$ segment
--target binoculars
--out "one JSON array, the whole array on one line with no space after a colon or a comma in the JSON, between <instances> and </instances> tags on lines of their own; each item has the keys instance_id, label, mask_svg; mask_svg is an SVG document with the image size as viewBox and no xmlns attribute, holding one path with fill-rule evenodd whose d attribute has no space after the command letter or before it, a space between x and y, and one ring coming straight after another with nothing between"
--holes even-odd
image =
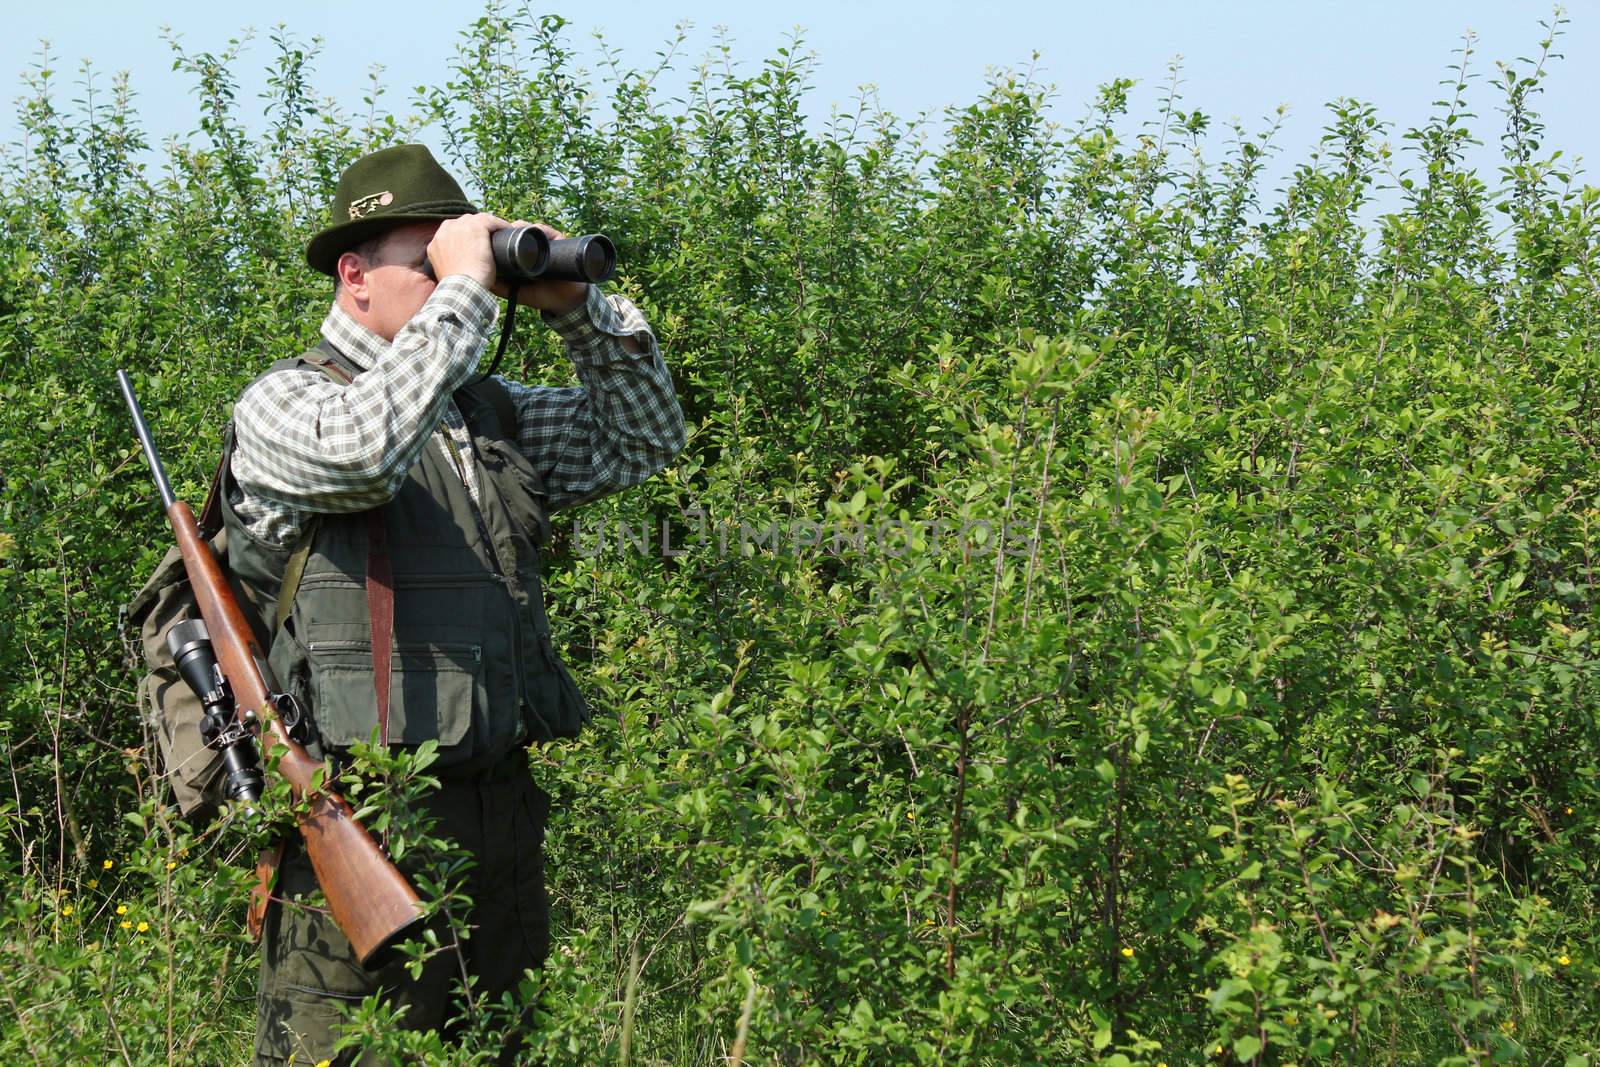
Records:
<instances>
[{"instance_id":1,"label":"binoculars","mask_svg":"<svg viewBox=\"0 0 1600 1067\"><path fill-rule=\"evenodd\" d=\"M603 283L613 276L616 263L615 248L605 235L593 234L552 241L540 230L530 225L501 228L489 235L498 280L514 285L549 280ZM436 277L430 262L425 257L422 268L431 277Z\"/></svg>"}]
</instances>

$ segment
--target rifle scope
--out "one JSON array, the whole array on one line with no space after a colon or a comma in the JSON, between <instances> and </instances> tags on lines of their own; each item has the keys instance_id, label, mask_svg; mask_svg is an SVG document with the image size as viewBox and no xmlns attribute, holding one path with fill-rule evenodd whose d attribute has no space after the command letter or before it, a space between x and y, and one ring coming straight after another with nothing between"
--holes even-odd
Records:
<instances>
[{"instance_id":1,"label":"rifle scope","mask_svg":"<svg viewBox=\"0 0 1600 1067\"><path fill-rule=\"evenodd\" d=\"M225 769L224 796L230 801L242 801L249 805L260 799L265 784L252 734L234 718L235 701L218 664L204 620L190 619L175 626L167 634L167 645L180 674L202 703L205 717L199 728L207 746L222 754Z\"/></svg>"}]
</instances>

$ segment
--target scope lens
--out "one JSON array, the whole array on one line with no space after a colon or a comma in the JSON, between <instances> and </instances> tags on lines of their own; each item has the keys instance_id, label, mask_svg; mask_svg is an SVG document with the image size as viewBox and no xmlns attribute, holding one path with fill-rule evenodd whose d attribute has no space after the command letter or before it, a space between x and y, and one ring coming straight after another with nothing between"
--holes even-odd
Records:
<instances>
[{"instance_id":1,"label":"scope lens","mask_svg":"<svg viewBox=\"0 0 1600 1067\"><path fill-rule=\"evenodd\" d=\"M168 632L167 641L168 650L175 662L180 662L200 647L209 647L210 641L209 634L202 619L191 619L176 625Z\"/></svg>"},{"instance_id":2,"label":"scope lens","mask_svg":"<svg viewBox=\"0 0 1600 1067\"><path fill-rule=\"evenodd\" d=\"M195 694L203 700L216 688L216 659L208 633L202 620L192 619L176 625L170 630L167 637L167 647L181 676Z\"/></svg>"}]
</instances>

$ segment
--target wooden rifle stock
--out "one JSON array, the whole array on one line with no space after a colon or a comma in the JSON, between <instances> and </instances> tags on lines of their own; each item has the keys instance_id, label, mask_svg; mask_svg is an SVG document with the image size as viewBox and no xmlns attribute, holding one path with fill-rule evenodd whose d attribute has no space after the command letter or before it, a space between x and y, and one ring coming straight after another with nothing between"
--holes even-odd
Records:
<instances>
[{"instance_id":1,"label":"wooden rifle stock","mask_svg":"<svg viewBox=\"0 0 1600 1067\"><path fill-rule=\"evenodd\" d=\"M230 686L241 722L257 719L285 751L277 763L278 773L288 782L298 803L296 815L307 853L333 918L365 966L419 922L423 904L409 883L357 819L347 801L334 792L315 786L317 772L325 767L289 734L274 700L275 682L248 620L241 611L210 545L201 538L190 506L173 496L125 373L118 370L118 378L162 496L195 599L209 633L218 665Z\"/></svg>"}]
</instances>

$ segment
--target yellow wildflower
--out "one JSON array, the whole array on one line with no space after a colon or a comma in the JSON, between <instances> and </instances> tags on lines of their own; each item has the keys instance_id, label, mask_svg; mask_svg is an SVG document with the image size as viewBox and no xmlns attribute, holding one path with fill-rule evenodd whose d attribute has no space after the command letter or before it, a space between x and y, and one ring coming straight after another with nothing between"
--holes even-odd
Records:
<instances>
[{"instance_id":1,"label":"yellow wildflower","mask_svg":"<svg viewBox=\"0 0 1600 1067\"><path fill-rule=\"evenodd\" d=\"M1563 954L1557 958L1558 964L1564 967L1570 965L1571 961L1569 955Z\"/></svg>"},{"instance_id":2,"label":"yellow wildflower","mask_svg":"<svg viewBox=\"0 0 1600 1067\"><path fill-rule=\"evenodd\" d=\"M316 1067L331 1067L331 1060L327 1059L323 1059L316 1064Z\"/></svg>"},{"instance_id":3,"label":"yellow wildflower","mask_svg":"<svg viewBox=\"0 0 1600 1067\"><path fill-rule=\"evenodd\" d=\"M119 923L119 927L124 930L132 929L132 922L125 920Z\"/></svg>"},{"instance_id":4,"label":"yellow wildflower","mask_svg":"<svg viewBox=\"0 0 1600 1067\"><path fill-rule=\"evenodd\" d=\"M1565 814L1570 816L1574 813L1574 809L1570 806L1566 806L1564 810Z\"/></svg>"},{"instance_id":5,"label":"yellow wildflower","mask_svg":"<svg viewBox=\"0 0 1600 1067\"><path fill-rule=\"evenodd\" d=\"M120 916L127 914L128 910L126 904L119 904L116 909L116 914Z\"/></svg>"},{"instance_id":6,"label":"yellow wildflower","mask_svg":"<svg viewBox=\"0 0 1600 1067\"><path fill-rule=\"evenodd\" d=\"M74 911L73 905L67 903L61 910L61 914L65 917L70 917Z\"/></svg>"},{"instance_id":7,"label":"yellow wildflower","mask_svg":"<svg viewBox=\"0 0 1600 1067\"><path fill-rule=\"evenodd\" d=\"M1130 946L1124 946L1121 950L1122 955L1127 958L1132 958L1136 951Z\"/></svg>"},{"instance_id":8,"label":"yellow wildflower","mask_svg":"<svg viewBox=\"0 0 1600 1067\"><path fill-rule=\"evenodd\" d=\"M93 889L98 888L98 879L91 879L86 883L88 888Z\"/></svg>"},{"instance_id":9,"label":"yellow wildflower","mask_svg":"<svg viewBox=\"0 0 1600 1067\"><path fill-rule=\"evenodd\" d=\"M137 925L136 930L140 933L147 932L149 928L149 924L145 921L140 921Z\"/></svg>"},{"instance_id":10,"label":"yellow wildflower","mask_svg":"<svg viewBox=\"0 0 1600 1067\"><path fill-rule=\"evenodd\" d=\"M169 871L175 869L177 865L175 861L168 861L165 868Z\"/></svg>"},{"instance_id":11,"label":"yellow wildflower","mask_svg":"<svg viewBox=\"0 0 1600 1067\"><path fill-rule=\"evenodd\" d=\"M912 810L908 810L906 813L907 820L915 820L915 812Z\"/></svg>"},{"instance_id":12,"label":"yellow wildflower","mask_svg":"<svg viewBox=\"0 0 1600 1067\"><path fill-rule=\"evenodd\" d=\"M110 859L103 860L103 870L111 870L114 865L114 861Z\"/></svg>"}]
</instances>

